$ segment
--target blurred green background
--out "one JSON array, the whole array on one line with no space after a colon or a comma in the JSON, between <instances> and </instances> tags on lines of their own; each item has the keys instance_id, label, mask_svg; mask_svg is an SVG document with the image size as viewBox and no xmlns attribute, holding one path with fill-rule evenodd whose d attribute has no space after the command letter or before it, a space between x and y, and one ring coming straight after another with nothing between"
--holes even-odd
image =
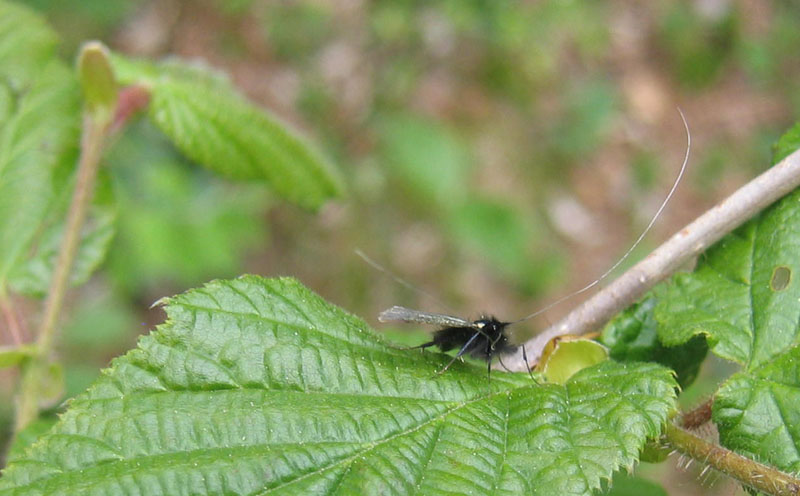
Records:
<instances>
[{"instance_id":1,"label":"blurred green background","mask_svg":"<svg viewBox=\"0 0 800 496\"><path fill-rule=\"evenodd\" d=\"M107 162L119 206L118 230L107 262L90 283L74 292L62 348L69 396L84 389L110 359L134 345L136 336L164 319L161 310L148 308L153 301L208 281L249 272L269 276L290 275L374 325L376 312L393 304L474 316L486 311L504 319L516 319L590 282L612 265L640 233L666 194L685 153L685 135L676 107L685 111L694 142L688 175L663 217L629 262L634 262L690 220L767 167L772 143L800 115L800 5L791 2L727 0L579 2L452 0L395 2L386 0L186 1L31 0L25 3L42 12L63 37L63 56L72 59L81 41L97 38L124 54L158 58L173 55L197 59L228 72L241 91L300 130L341 168L348 183L348 195L313 214L278 203L261 186L226 182L182 159L154 129L139 121L109 150ZM665 484L670 494L734 494L731 482L700 479L692 469L673 472L674 462L640 470ZM688 405L701 401L731 368L711 360L700 381L684 395ZM434 297L411 291L357 258L357 248ZM521 339L559 317L582 298L575 298L519 331ZM10 423L8 405L1 418Z\"/></svg>"}]
</instances>

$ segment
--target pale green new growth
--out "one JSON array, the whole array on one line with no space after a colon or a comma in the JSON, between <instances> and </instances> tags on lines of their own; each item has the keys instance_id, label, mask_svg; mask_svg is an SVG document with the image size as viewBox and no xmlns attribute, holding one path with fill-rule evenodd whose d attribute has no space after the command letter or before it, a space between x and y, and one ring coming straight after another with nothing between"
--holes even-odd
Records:
<instances>
[{"instance_id":1,"label":"pale green new growth","mask_svg":"<svg viewBox=\"0 0 800 496\"><path fill-rule=\"evenodd\" d=\"M341 191L341 181L335 168L325 160L306 143L273 117L241 97L224 79L207 69L173 61L160 64L153 64L116 57L114 61L120 80L127 84L145 85L150 91L149 117L186 156L226 177L264 181L280 196L303 207L314 209Z\"/></svg>"}]
</instances>

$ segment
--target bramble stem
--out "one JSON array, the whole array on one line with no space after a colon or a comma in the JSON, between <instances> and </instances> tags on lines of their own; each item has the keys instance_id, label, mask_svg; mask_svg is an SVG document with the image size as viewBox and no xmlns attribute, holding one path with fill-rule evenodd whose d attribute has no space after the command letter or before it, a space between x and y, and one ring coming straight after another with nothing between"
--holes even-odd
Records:
<instances>
[{"instance_id":1,"label":"bramble stem","mask_svg":"<svg viewBox=\"0 0 800 496\"><path fill-rule=\"evenodd\" d=\"M778 496L800 495L800 480L790 475L745 457L711 442L705 440L677 426L671 422L667 422L665 432L666 441L679 452L713 468L735 479L748 487L767 494Z\"/></svg>"},{"instance_id":2,"label":"bramble stem","mask_svg":"<svg viewBox=\"0 0 800 496\"><path fill-rule=\"evenodd\" d=\"M104 141L108 127L108 120L97 120L88 114L84 117L80 156L75 187L69 208L62 242L45 302L36 342L37 351L24 369L17 406L15 433L17 433L38 416L38 405L42 382L47 369L54 342L57 321L68 285L74 259L80 242L82 228L93 192Z\"/></svg>"}]
</instances>

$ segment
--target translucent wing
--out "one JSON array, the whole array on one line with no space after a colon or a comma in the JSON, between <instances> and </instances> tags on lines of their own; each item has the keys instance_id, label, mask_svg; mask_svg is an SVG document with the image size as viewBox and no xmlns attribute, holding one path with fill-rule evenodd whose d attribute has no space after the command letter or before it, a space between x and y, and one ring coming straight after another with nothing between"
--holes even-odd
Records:
<instances>
[{"instance_id":1,"label":"translucent wing","mask_svg":"<svg viewBox=\"0 0 800 496\"><path fill-rule=\"evenodd\" d=\"M425 312L415 310L400 306L394 306L378 314L378 320L381 322L408 322L428 324L444 327L474 327L473 322L457 317L442 314Z\"/></svg>"}]
</instances>

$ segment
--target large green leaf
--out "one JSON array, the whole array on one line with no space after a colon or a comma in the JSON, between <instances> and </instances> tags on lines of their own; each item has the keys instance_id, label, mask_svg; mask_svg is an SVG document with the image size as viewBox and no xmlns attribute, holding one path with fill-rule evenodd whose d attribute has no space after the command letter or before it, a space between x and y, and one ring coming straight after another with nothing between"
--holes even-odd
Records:
<instances>
[{"instance_id":1,"label":"large green leaf","mask_svg":"<svg viewBox=\"0 0 800 496\"><path fill-rule=\"evenodd\" d=\"M772 361L752 370L732 376L718 392L713 405L713 419L719 427L721 441L727 446L762 462L770 464L790 473L797 473L800 469L800 349L793 347Z\"/></svg>"},{"instance_id":2,"label":"large green leaf","mask_svg":"<svg viewBox=\"0 0 800 496\"><path fill-rule=\"evenodd\" d=\"M75 398L55 426L9 466L0 480L0 494L496 494L590 494L619 467L631 468L646 438L657 435L674 403L675 383L669 370L654 364L622 364L606 361L577 373L564 386L535 384L527 374L494 373L488 383L484 367L458 362L443 375L433 374L449 360L447 355L390 348L358 319L329 304L293 280L248 277L216 282L166 301L169 320L140 341L138 348L119 358L87 392Z\"/></svg>"},{"instance_id":3,"label":"large green leaf","mask_svg":"<svg viewBox=\"0 0 800 496\"><path fill-rule=\"evenodd\" d=\"M800 191L795 191L758 217L726 237L704 254L693 273L675 275L656 311L656 318L660 321L659 336L665 344L674 345L685 342L698 333L707 335L712 349L718 355L752 369L769 362L798 342L800 332L800 285L793 275L800 272Z\"/></svg>"},{"instance_id":4,"label":"large green leaf","mask_svg":"<svg viewBox=\"0 0 800 496\"><path fill-rule=\"evenodd\" d=\"M9 272L28 247L38 229L53 195L53 172L54 166L72 156L78 140L78 94L73 75L55 56L54 36L39 19L26 9L0 1L0 91L4 99L0 124L0 286L4 285Z\"/></svg>"},{"instance_id":5,"label":"large green leaf","mask_svg":"<svg viewBox=\"0 0 800 496\"><path fill-rule=\"evenodd\" d=\"M307 208L317 208L325 201L340 192L341 184L338 172L307 143L274 117L244 99L223 79L210 71L174 61L160 64L130 61L116 56L114 61L120 83L147 85L151 95L149 117L186 156L218 173L232 178L264 181L285 199Z\"/></svg>"}]
</instances>

